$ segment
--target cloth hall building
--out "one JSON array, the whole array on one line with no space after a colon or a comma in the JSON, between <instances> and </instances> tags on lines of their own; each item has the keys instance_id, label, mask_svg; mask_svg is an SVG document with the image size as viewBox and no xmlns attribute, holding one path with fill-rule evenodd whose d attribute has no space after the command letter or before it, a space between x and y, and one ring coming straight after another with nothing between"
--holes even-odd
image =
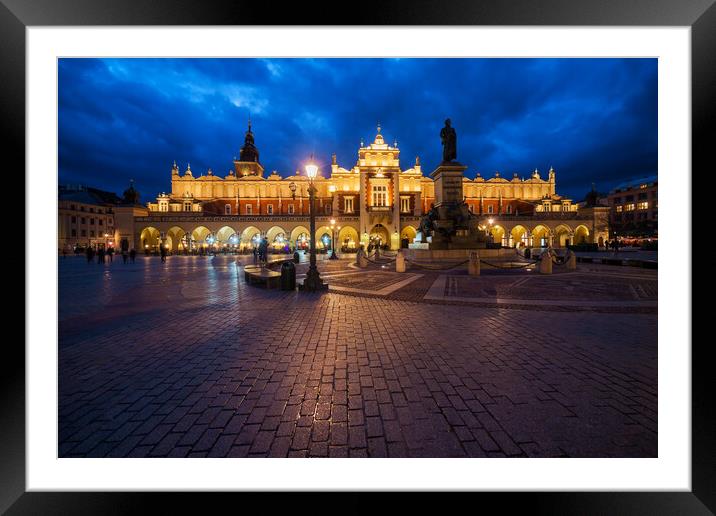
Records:
<instances>
[{"instance_id":1,"label":"cloth hall building","mask_svg":"<svg viewBox=\"0 0 716 516\"><path fill-rule=\"evenodd\" d=\"M197 175L189 166L182 172L175 162L170 172L171 189L145 205L126 204L115 209L116 229L114 241L139 250L157 250L161 244L173 252L187 252L209 247L243 250L254 245L263 236L275 248L307 247L309 239L309 179L301 172L284 178L275 171L267 174L261 163L250 123L238 159L234 157L233 168L224 176L216 174L210 169ZM361 142L355 164L350 168L341 167L333 154L330 170L320 170L313 184L316 188L316 244L319 249L330 245L335 234L337 249L356 250L360 244L379 243L396 250L415 239L422 216L429 211L434 200L434 182L423 171L418 157L413 160L409 168L402 168L397 144L387 145L379 128L372 143L365 145ZM537 169L526 178L501 176L498 172L488 179L479 174L473 179L463 178L464 200L494 241L510 247L603 243L608 239L609 208L598 207L583 208L556 193L556 173L551 168L544 177ZM329 226L334 219L335 229Z\"/></svg>"}]
</instances>

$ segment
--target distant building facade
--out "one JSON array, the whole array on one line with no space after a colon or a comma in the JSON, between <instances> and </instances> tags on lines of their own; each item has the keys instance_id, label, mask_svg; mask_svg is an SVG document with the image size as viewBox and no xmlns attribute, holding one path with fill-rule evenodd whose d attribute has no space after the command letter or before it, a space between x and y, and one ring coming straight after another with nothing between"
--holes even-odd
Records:
<instances>
[{"instance_id":1,"label":"distant building facade","mask_svg":"<svg viewBox=\"0 0 716 516\"><path fill-rule=\"evenodd\" d=\"M399 145L386 143L379 127L373 142L366 146L361 140L355 164L350 168L340 167L334 154L329 168L320 171L314 183L316 189L317 232L309 235L309 215L308 178L300 172L284 177L274 171L266 176L250 123L239 156L225 175L218 175L210 169L197 176L188 164L183 174L175 162L170 170L171 191L161 193L143 208L136 204L119 208L123 224L118 224L117 239L127 239L136 249L157 250L160 244L175 252L186 252L208 247L245 249L253 246L259 237L267 238L272 247L306 247L313 235L317 248L330 247L335 234L337 247L349 250L374 242L395 249L415 239L422 216L430 210L435 198L433 180L423 174L419 158L407 169L401 168ZM544 178L537 169L524 179L515 174L507 178L495 173L493 177L463 178L465 201L495 242L511 247L552 245L556 247L585 242L603 243L608 238L609 208L598 206L581 209L571 200L556 193L556 172L551 168ZM330 228L331 218L336 220L336 233Z\"/></svg>"},{"instance_id":2,"label":"distant building facade","mask_svg":"<svg viewBox=\"0 0 716 516\"><path fill-rule=\"evenodd\" d=\"M114 208L121 200L116 194L80 185L60 185L58 192L58 247L60 251L71 252L78 247L108 247L114 245L115 221Z\"/></svg>"},{"instance_id":3,"label":"distant building facade","mask_svg":"<svg viewBox=\"0 0 716 516\"><path fill-rule=\"evenodd\" d=\"M658 237L658 180L656 175L625 181L608 193L607 202L610 209L610 225L612 233L618 236L651 237Z\"/></svg>"}]
</instances>

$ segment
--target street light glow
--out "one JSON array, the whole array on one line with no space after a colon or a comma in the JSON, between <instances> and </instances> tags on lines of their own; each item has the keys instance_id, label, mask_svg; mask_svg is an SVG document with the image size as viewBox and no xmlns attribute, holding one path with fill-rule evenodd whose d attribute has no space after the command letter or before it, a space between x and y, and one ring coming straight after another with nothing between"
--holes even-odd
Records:
<instances>
[{"instance_id":1,"label":"street light glow","mask_svg":"<svg viewBox=\"0 0 716 516\"><path fill-rule=\"evenodd\" d=\"M311 179L314 179L317 174L318 168L311 160L305 167L306 172L307 176Z\"/></svg>"}]
</instances>

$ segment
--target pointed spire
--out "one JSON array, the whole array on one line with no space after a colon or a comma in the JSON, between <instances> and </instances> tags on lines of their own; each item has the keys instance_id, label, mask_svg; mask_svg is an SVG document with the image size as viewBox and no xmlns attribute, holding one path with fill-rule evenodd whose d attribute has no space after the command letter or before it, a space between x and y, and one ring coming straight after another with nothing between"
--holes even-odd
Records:
<instances>
[{"instance_id":1,"label":"pointed spire","mask_svg":"<svg viewBox=\"0 0 716 516\"><path fill-rule=\"evenodd\" d=\"M332 155L332 165L337 165L337 157L335 151Z\"/></svg>"},{"instance_id":2,"label":"pointed spire","mask_svg":"<svg viewBox=\"0 0 716 516\"><path fill-rule=\"evenodd\" d=\"M415 161L415 166L420 166L420 160L419 156L416 156Z\"/></svg>"},{"instance_id":3,"label":"pointed spire","mask_svg":"<svg viewBox=\"0 0 716 516\"><path fill-rule=\"evenodd\" d=\"M394 139L394 142L393 147L396 148L398 147L398 144L397 139Z\"/></svg>"},{"instance_id":4,"label":"pointed spire","mask_svg":"<svg viewBox=\"0 0 716 516\"><path fill-rule=\"evenodd\" d=\"M377 124L377 133L380 134L381 132L381 125L379 121Z\"/></svg>"},{"instance_id":5,"label":"pointed spire","mask_svg":"<svg viewBox=\"0 0 716 516\"><path fill-rule=\"evenodd\" d=\"M364 146L364 140L361 136L360 141L360 147L363 148Z\"/></svg>"}]
</instances>

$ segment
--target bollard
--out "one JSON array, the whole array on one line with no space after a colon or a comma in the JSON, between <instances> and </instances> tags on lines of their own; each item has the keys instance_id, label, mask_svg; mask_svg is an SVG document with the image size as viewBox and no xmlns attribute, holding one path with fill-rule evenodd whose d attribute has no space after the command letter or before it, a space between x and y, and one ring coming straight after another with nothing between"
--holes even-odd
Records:
<instances>
[{"instance_id":1,"label":"bollard","mask_svg":"<svg viewBox=\"0 0 716 516\"><path fill-rule=\"evenodd\" d=\"M469 256L468 271L469 275L480 275L480 261L479 256L477 251L471 251Z\"/></svg>"},{"instance_id":2,"label":"bollard","mask_svg":"<svg viewBox=\"0 0 716 516\"><path fill-rule=\"evenodd\" d=\"M405 257L401 248L397 253L395 262L396 266L396 272L400 273L404 273L406 270Z\"/></svg>"},{"instance_id":3,"label":"bollard","mask_svg":"<svg viewBox=\"0 0 716 516\"><path fill-rule=\"evenodd\" d=\"M565 257L566 268L569 270L576 270L577 266L577 259L576 255L573 251L569 250L568 250Z\"/></svg>"},{"instance_id":4,"label":"bollard","mask_svg":"<svg viewBox=\"0 0 716 516\"><path fill-rule=\"evenodd\" d=\"M548 249L542 252L540 257L539 272L542 274L552 274L552 258L551 254Z\"/></svg>"},{"instance_id":5,"label":"bollard","mask_svg":"<svg viewBox=\"0 0 716 516\"><path fill-rule=\"evenodd\" d=\"M358 251L356 255L356 263L358 267L363 268L367 267L368 265L368 261L366 257L362 247L358 250Z\"/></svg>"}]
</instances>

